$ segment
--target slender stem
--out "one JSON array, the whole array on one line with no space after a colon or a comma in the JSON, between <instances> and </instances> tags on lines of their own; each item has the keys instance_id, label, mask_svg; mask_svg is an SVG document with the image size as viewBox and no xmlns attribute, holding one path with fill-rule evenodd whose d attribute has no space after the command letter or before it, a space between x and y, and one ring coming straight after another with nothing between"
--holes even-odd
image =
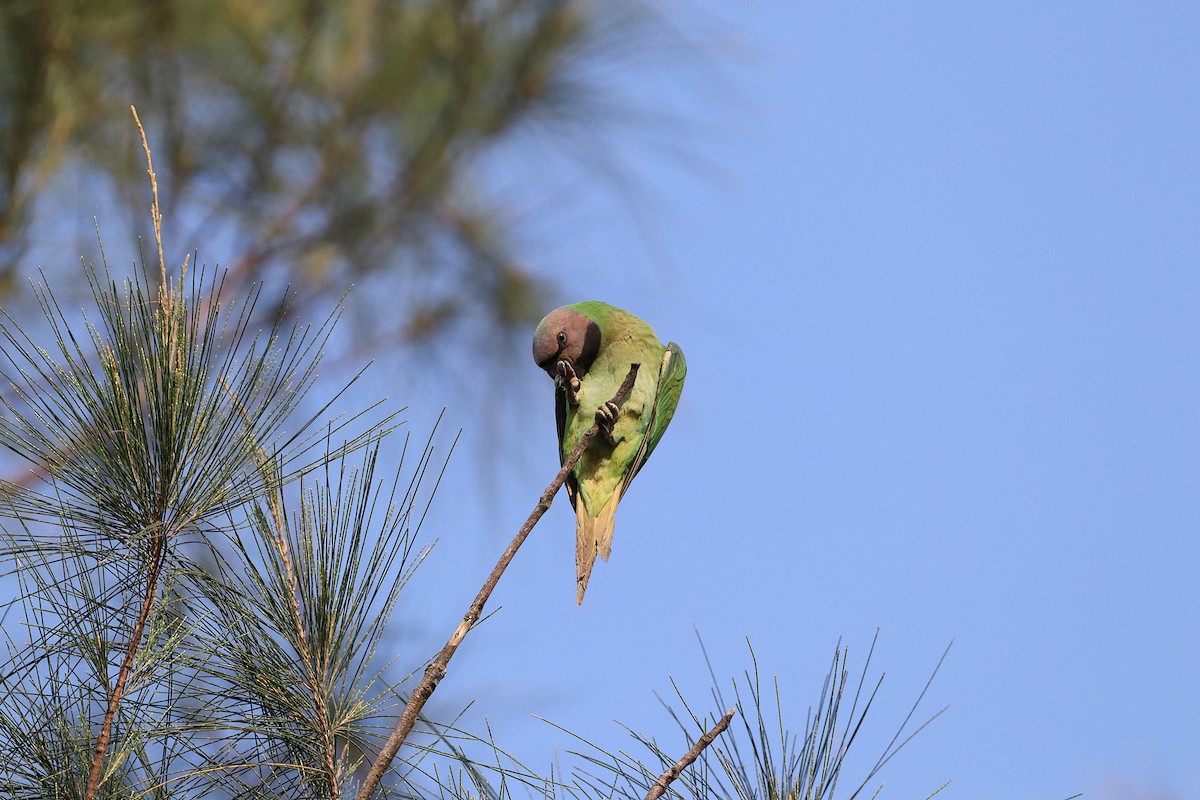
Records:
<instances>
[{"instance_id":1,"label":"slender stem","mask_svg":"<svg viewBox=\"0 0 1200 800\"><path fill-rule=\"evenodd\" d=\"M696 760L703 751L727 728L736 712L736 709L730 709L709 731L702 736L688 752L674 765L665 771L654 783L647 794L645 800L657 800L664 794L671 783L678 778L681 773Z\"/></svg>"},{"instance_id":2,"label":"slender stem","mask_svg":"<svg viewBox=\"0 0 1200 800\"><path fill-rule=\"evenodd\" d=\"M152 166L151 153L147 140L145 132L135 107L131 104L130 108L140 134L147 162L147 169L152 191L152 203L151 212L154 229L161 276L161 284L164 288L167 283L165 261L162 244L161 229L162 217L159 206L156 176Z\"/></svg>"},{"instance_id":3,"label":"slender stem","mask_svg":"<svg viewBox=\"0 0 1200 800\"><path fill-rule=\"evenodd\" d=\"M356 800L368 800L373 793L415 724L421 710L446 674L448 664L467 634L482 615L483 608L502 575L535 525L550 507L553 499L593 438L599 433L599 423L594 423L583 435L539 500L485 581L460 623L438 655L425 671L421 681L411 695L392 732L365 778ZM611 402L621 405L633 386L639 369L639 364L633 364Z\"/></svg>"},{"instance_id":4,"label":"slender stem","mask_svg":"<svg viewBox=\"0 0 1200 800\"><path fill-rule=\"evenodd\" d=\"M157 595L157 584L166 549L166 534L160 529L154 532L150 548L146 588L140 612L130 636L125 655L118 673L116 682L109 699L105 715L97 739L85 794L86 800L94 800L98 791L104 758L111 740L111 730L117 709L123 697L127 680L132 668L135 656L142 639L146 623Z\"/></svg>"},{"instance_id":5,"label":"slender stem","mask_svg":"<svg viewBox=\"0 0 1200 800\"><path fill-rule=\"evenodd\" d=\"M329 712L318 677L300 606L298 585L286 536L286 519L279 495L271 476L271 463L269 455L253 434L253 423L244 405L222 377L218 376L218 381L237 407L246 427L247 434L253 446L258 468L268 490L268 506L272 516L275 532L274 545L284 571L284 577L287 584L289 606L295 627L299 652L305 672L305 679L312 699L316 725L321 739L324 766L329 782L332 800L341 800L341 791L337 771L335 737L330 725Z\"/></svg>"},{"instance_id":6,"label":"slender stem","mask_svg":"<svg viewBox=\"0 0 1200 800\"><path fill-rule=\"evenodd\" d=\"M124 696L126 684L144 633L146 623L155 603L159 578L167 547L168 532L162 528L161 514L152 532L148 556L146 587L140 611L131 634L126 650L97 738L85 793L85 800L94 800L99 788L104 758L111 741L112 727L117 709ZM175 333L175 321L171 315L170 296L167 285L161 235L161 214L159 209L156 176L153 169L150 150L144 130L135 107L130 107L139 131L147 161L147 169L152 191L152 217L161 273L160 297L162 304L160 312L166 333L166 347L171 350ZM110 351L108 358L113 361L114 371L116 364Z\"/></svg>"},{"instance_id":7,"label":"slender stem","mask_svg":"<svg viewBox=\"0 0 1200 800\"><path fill-rule=\"evenodd\" d=\"M298 586L285 533L286 521L275 488L271 488L269 504L274 520L276 533L275 546L283 566L288 590L288 598L298 639L298 644L316 717L315 721L321 737L324 765L328 777L332 800L340 800L341 795L335 758L336 750L333 733L330 728L328 708L319 681L300 607Z\"/></svg>"}]
</instances>

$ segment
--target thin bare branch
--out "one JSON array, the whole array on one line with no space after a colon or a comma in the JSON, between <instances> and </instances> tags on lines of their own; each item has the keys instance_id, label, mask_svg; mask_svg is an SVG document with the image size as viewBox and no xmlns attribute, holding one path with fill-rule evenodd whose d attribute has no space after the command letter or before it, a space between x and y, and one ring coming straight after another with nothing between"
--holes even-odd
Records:
<instances>
[{"instance_id":1,"label":"thin bare branch","mask_svg":"<svg viewBox=\"0 0 1200 800\"><path fill-rule=\"evenodd\" d=\"M421 681L411 695L396 724L395 728L372 765L357 795L357 800L369 800L412 729L422 709L446 674L449 662L469 631L480 618L484 607L500 578L533 528L551 505L553 499L593 439L600 432L599 423L594 423L584 434L519 530L485 581L460 623L438 655L425 671ZM640 364L632 364L627 375L612 399L612 403L622 404L634 384Z\"/></svg>"},{"instance_id":2,"label":"thin bare branch","mask_svg":"<svg viewBox=\"0 0 1200 800\"><path fill-rule=\"evenodd\" d=\"M152 540L148 557L148 567L146 587L140 612L130 636L129 642L111 694L97 739L85 794L86 800L94 800L99 787L104 757L110 743L112 727L117 709L124 695L126 683L143 636L146 623L157 597L158 580L166 550L166 534L160 527L152 532Z\"/></svg>"},{"instance_id":3,"label":"thin bare branch","mask_svg":"<svg viewBox=\"0 0 1200 800\"><path fill-rule=\"evenodd\" d=\"M727 728L736 712L736 708L731 708L708 732L704 734L686 754L674 765L665 771L654 783L647 794L645 800L657 800L664 794L671 783L677 779L687 767L691 765L710 744Z\"/></svg>"}]
</instances>

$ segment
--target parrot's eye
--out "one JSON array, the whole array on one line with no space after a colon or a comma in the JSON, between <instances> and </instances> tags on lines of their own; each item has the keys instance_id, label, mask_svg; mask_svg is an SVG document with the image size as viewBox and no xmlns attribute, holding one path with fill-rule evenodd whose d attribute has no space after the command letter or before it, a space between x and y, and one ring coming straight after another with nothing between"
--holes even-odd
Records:
<instances>
[{"instance_id":1,"label":"parrot's eye","mask_svg":"<svg viewBox=\"0 0 1200 800\"><path fill-rule=\"evenodd\" d=\"M557 342L561 345L565 345L567 341L567 335L565 331L560 331L557 335Z\"/></svg>"}]
</instances>

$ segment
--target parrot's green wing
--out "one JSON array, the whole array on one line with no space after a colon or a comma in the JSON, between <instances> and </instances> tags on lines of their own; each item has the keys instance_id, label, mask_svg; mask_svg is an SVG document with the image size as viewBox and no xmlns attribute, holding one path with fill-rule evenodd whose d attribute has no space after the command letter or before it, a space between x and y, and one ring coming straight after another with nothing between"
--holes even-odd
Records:
<instances>
[{"instance_id":1,"label":"parrot's green wing","mask_svg":"<svg viewBox=\"0 0 1200 800\"><path fill-rule=\"evenodd\" d=\"M661 438L673 416L679 401L686 373L686 362L682 351L676 343L670 342L664 354L659 373L655 396L644 438L622 484L621 493L625 492L636 474L649 458Z\"/></svg>"}]
</instances>

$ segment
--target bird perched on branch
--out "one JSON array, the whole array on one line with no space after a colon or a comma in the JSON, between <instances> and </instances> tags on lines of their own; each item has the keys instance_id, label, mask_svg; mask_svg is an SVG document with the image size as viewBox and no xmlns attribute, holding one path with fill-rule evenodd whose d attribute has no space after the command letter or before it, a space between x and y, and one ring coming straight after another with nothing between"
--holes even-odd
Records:
<instances>
[{"instance_id":1,"label":"bird perched on branch","mask_svg":"<svg viewBox=\"0 0 1200 800\"><path fill-rule=\"evenodd\" d=\"M674 343L664 346L647 323L620 309L600 301L584 301L552 310L536 327L533 342L533 360L554 379L560 463L564 462L595 421L601 430L584 452L564 484L577 515L577 602L581 604L597 554L607 560L610 556L615 514L619 501L660 440L677 407L686 374L686 363L681 349ZM640 365L635 382L622 402L611 402L634 363Z\"/></svg>"}]
</instances>

